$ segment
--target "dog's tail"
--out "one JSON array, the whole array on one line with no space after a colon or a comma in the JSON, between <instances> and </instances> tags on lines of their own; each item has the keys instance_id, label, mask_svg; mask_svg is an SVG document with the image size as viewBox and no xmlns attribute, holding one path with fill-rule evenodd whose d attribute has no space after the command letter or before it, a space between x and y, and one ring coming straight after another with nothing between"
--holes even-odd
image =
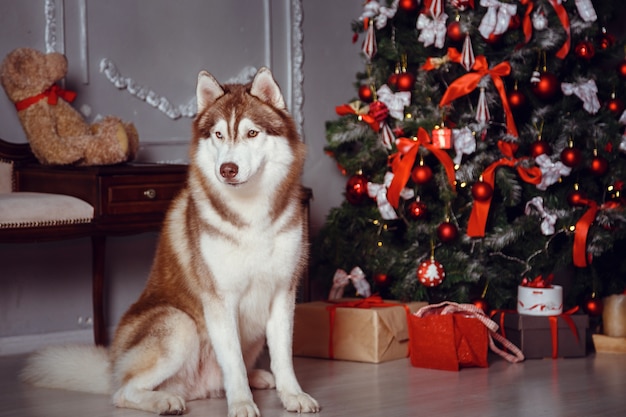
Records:
<instances>
[{"instance_id":1,"label":"dog's tail","mask_svg":"<svg viewBox=\"0 0 626 417\"><path fill-rule=\"evenodd\" d=\"M111 394L109 359L106 348L88 345L72 345L66 346L47 347L35 353L28 358L25 368L20 372L20 377L23 381L39 387L52 388L102 394Z\"/></svg>"}]
</instances>

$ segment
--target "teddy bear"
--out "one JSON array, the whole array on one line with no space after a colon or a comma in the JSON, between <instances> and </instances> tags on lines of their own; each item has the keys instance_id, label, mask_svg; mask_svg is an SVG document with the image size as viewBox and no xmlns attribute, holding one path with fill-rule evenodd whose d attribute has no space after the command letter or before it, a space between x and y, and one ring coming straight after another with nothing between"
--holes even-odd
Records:
<instances>
[{"instance_id":1,"label":"teddy bear","mask_svg":"<svg viewBox=\"0 0 626 417\"><path fill-rule=\"evenodd\" d=\"M139 146L139 137L133 124L125 122L116 117L108 116L93 124L87 123L83 117L70 103L75 98L75 93L60 88L56 83L67 75L67 61L64 55L56 52L44 53L32 48L18 48L8 54L0 66L0 81L9 99L15 104L18 116L33 153L41 164L54 165L77 165L84 166L117 164L134 159Z\"/></svg>"}]
</instances>

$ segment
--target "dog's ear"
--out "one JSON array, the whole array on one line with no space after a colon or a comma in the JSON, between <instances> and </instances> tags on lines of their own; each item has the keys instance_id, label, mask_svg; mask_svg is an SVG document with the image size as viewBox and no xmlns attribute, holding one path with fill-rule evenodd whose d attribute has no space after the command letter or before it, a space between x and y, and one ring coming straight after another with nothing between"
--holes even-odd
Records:
<instances>
[{"instance_id":1,"label":"dog's ear","mask_svg":"<svg viewBox=\"0 0 626 417\"><path fill-rule=\"evenodd\" d=\"M274 79L270 69L263 67L259 69L252 82L250 93L254 96L267 103L272 105L277 108L286 110L285 102L279 86Z\"/></svg>"},{"instance_id":2,"label":"dog's ear","mask_svg":"<svg viewBox=\"0 0 626 417\"><path fill-rule=\"evenodd\" d=\"M220 85L214 77L206 71L203 70L199 73L196 93L197 97L197 101L198 113L200 113L213 103L220 97L224 95L224 91Z\"/></svg>"}]
</instances>

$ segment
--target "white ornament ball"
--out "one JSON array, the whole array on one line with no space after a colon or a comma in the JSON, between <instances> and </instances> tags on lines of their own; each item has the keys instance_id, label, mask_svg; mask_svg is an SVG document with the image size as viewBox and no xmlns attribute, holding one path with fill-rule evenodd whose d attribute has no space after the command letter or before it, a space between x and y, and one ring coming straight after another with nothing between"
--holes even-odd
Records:
<instances>
[{"instance_id":1,"label":"white ornament ball","mask_svg":"<svg viewBox=\"0 0 626 417\"><path fill-rule=\"evenodd\" d=\"M532 16L532 20L533 28L538 31L540 31L545 30L548 26L548 20L544 13L542 12L537 12Z\"/></svg>"}]
</instances>

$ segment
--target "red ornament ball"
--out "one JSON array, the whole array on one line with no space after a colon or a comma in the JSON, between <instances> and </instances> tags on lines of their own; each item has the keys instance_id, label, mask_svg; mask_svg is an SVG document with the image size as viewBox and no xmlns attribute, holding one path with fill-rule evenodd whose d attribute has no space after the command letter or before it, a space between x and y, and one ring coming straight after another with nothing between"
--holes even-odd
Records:
<instances>
[{"instance_id":1,"label":"red ornament ball","mask_svg":"<svg viewBox=\"0 0 626 417\"><path fill-rule=\"evenodd\" d=\"M429 166L425 165L418 165L412 170L411 175L412 180L417 184L423 185L429 182L432 178L433 174L432 170Z\"/></svg>"},{"instance_id":2,"label":"red ornament ball","mask_svg":"<svg viewBox=\"0 0 626 417\"><path fill-rule=\"evenodd\" d=\"M618 64L616 69L617 69L618 76L622 79L626 79L626 58L619 63Z\"/></svg>"},{"instance_id":3,"label":"red ornament ball","mask_svg":"<svg viewBox=\"0 0 626 417\"><path fill-rule=\"evenodd\" d=\"M582 161L582 153L578 148L569 147L564 149L561 153L561 160L563 164L571 168L579 165Z\"/></svg>"},{"instance_id":4,"label":"red ornament ball","mask_svg":"<svg viewBox=\"0 0 626 417\"><path fill-rule=\"evenodd\" d=\"M551 100L555 98L560 88L560 83L558 79L554 74L548 72L544 72L540 74L538 82L534 82L531 84L531 88L534 94L541 100L547 101Z\"/></svg>"},{"instance_id":5,"label":"red ornament ball","mask_svg":"<svg viewBox=\"0 0 626 417\"><path fill-rule=\"evenodd\" d=\"M536 158L538 156L544 154L549 155L552 153L552 149L550 145L546 142L542 140L538 140L532 143L530 148L532 156Z\"/></svg>"},{"instance_id":6,"label":"red ornament ball","mask_svg":"<svg viewBox=\"0 0 626 417\"><path fill-rule=\"evenodd\" d=\"M512 18L510 19L508 29L511 30L515 30L521 27L521 25L522 21L520 16L516 14L510 17Z\"/></svg>"},{"instance_id":7,"label":"red ornament ball","mask_svg":"<svg viewBox=\"0 0 626 417\"><path fill-rule=\"evenodd\" d=\"M475 200L483 202L489 200L493 195L493 187L488 183L483 181L479 181L474 183L471 190L472 195Z\"/></svg>"},{"instance_id":8,"label":"red ornament ball","mask_svg":"<svg viewBox=\"0 0 626 417\"><path fill-rule=\"evenodd\" d=\"M454 21L448 25L447 30L447 35L450 40L454 42L460 42L464 40L466 34L463 31L459 22L458 21Z\"/></svg>"},{"instance_id":9,"label":"red ornament ball","mask_svg":"<svg viewBox=\"0 0 626 417\"><path fill-rule=\"evenodd\" d=\"M485 314L489 314L489 306L486 300L487 299L480 297L482 298L477 298L473 300L472 299L472 304L483 311Z\"/></svg>"},{"instance_id":10,"label":"red ornament ball","mask_svg":"<svg viewBox=\"0 0 626 417\"><path fill-rule=\"evenodd\" d=\"M361 100L368 103L372 101L374 97L374 93L369 85L361 85L358 90L358 95L360 99Z\"/></svg>"},{"instance_id":11,"label":"red ornament ball","mask_svg":"<svg viewBox=\"0 0 626 417\"><path fill-rule=\"evenodd\" d=\"M382 122L387 118L389 114L389 110L385 103L378 101L373 101L369 106L369 110L368 115L375 119L378 122Z\"/></svg>"},{"instance_id":12,"label":"red ornament ball","mask_svg":"<svg viewBox=\"0 0 626 417\"><path fill-rule=\"evenodd\" d=\"M585 40L580 42L575 46L574 51L577 56L584 59L589 60L595 55L595 46L589 41Z\"/></svg>"},{"instance_id":13,"label":"red ornament ball","mask_svg":"<svg viewBox=\"0 0 626 417\"><path fill-rule=\"evenodd\" d=\"M440 263L432 258L428 260L421 263L418 267L416 273L418 280L425 286L430 287L434 287L440 285L443 281L445 277L445 271L443 267Z\"/></svg>"},{"instance_id":14,"label":"red ornament ball","mask_svg":"<svg viewBox=\"0 0 626 417\"><path fill-rule=\"evenodd\" d=\"M510 106L512 110L520 110L525 108L527 104L527 98L522 92L518 90L514 90L508 94L508 101Z\"/></svg>"},{"instance_id":15,"label":"red ornament ball","mask_svg":"<svg viewBox=\"0 0 626 417\"><path fill-rule=\"evenodd\" d=\"M625 108L625 105L623 101L618 98L612 98L607 101L606 104L607 109L616 116L621 116L621 115Z\"/></svg>"},{"instance_id":16,"label":"red ornament ball","mask_svg":"<svg viewBox=\"0 0 626 417\"><path fill-rule=\"evenodd\" d=\"M425 203L417 200L413 200L408 206L408 213L409 217L415 220L423 219L427 217L428 213L428 209Z\"/></svg>"},{"instance_id":17,"label":"red ornament ball","mask_svg":"<svg viewBox=\"0 0 626 417\"><path fill-rule=\"evenodd\" d=\"M585 301L583 308L588 315L593 316L598 316L602 315L603 309L603 302L600 298L592 297Z\"/></svg>"},{"instance_id":18,"label":"red ornament ball","mask_svg":"<svg viewBox=\"0 0 626 417\"><path fill-rule=\"evenodd\" d=\"M363 174L357 174L350 177L347 182L346 187L346 198L350 203L355 205L360 204L366 200L369 197L367 189L368 180Z\"/></svg>"},{"instance_id":19,"label":"red ornament ball","mask_svg":"<svg viewBox=\"0 0 626 417\"><path fill-rule=\"evenodd\" d=\"M585 204L581 202L585 199L586 199L586 195L582 192L578 190L574 190L568 194L567 199L568 204L573 207L580 206L584 206Z\"/></svg>"},{"instance_id":20,"label":"red ornament ball","mask_svg":"<svg viewBox=\"0 0 626 417\"><path fill-rule=\"evenodd\" d=\"M415 12L418 8L418 1L416 0L400 0L398 4L398 9L399 9L405 12L410 13Z\"/></svg>"},{"instance_id":21,"label":"red ornament ball","mask_svg":"<svg viewBox=\"0 0 626 417\"><path fill-rule=\"evenodd\" d=\"M373 279L376 286L376 287L381 288L386 288L390 286L390 278L387 274L383 273L375 273Z\"/></svg>"},{"instance_id":22,"label":"red ornament ball","mask_svg":"<svg viewBox=\"0 0 626 417\"><path fill-rule=\"evenodd\" d=\"M397 91L411 91L414 87L415 81L415 77L412 73L406 72L398 74L396 85Z\"/></svg>"},{"instance_id":23,"label":"red ornament ball","mask_svg":"<svg viewBox=\"0 0 626 417\"><path fill-rule=\"evenodd\" d=\"M450 243L456 240L458 236L458 230L456 226L450 222L444 222L438 226L437 231L437 235L440 241L446 243Z\"/></svg>"},{"instance_id":24,"label":"red ornament ball","mask_svg":"<svg viewBox=\"0 0 626 417\"><path fill-rule=\"evenodd\" d=\"M601 156L595 156L592 160L590 164L589 169L592 174L596 176L601 176L605 174L609 169L609 165L607 159Z\"/></svg>"},{"instance_id":25,"label":"red ornament ball","mask_svg":"<svg viewBox=\"0 0 626 417\"><path fill-rule=\"evenodd\" d=\"M494 46L498 44L502 39L503 35L500 35L493 33L486 38L484 38L485 42L490 45Z\"/></svg>"},{"instance_id":26,"label":"red ornament ball","mask_svg":"<svg viewBox=\"0 0 626 417\"><path fill-rule=\"evenodd\" d=\"M599 44L600 49L604 50L608 49L614 45L616 40L614 36L605 32L603 32L598 41L598 46Z\"/></svg>"},{"instance_id":27,"label":"red ornament ball","mask_svg":"<svg viewBox=\"0 0 626 417\"><path fill-rule=\"evenodd\" d=\"M388 86L393 89L395 89L397 88L397 84L398 76L399 74L394 72L394 73L389 76L387 82Z\"/></svg>"}]
</instances>

